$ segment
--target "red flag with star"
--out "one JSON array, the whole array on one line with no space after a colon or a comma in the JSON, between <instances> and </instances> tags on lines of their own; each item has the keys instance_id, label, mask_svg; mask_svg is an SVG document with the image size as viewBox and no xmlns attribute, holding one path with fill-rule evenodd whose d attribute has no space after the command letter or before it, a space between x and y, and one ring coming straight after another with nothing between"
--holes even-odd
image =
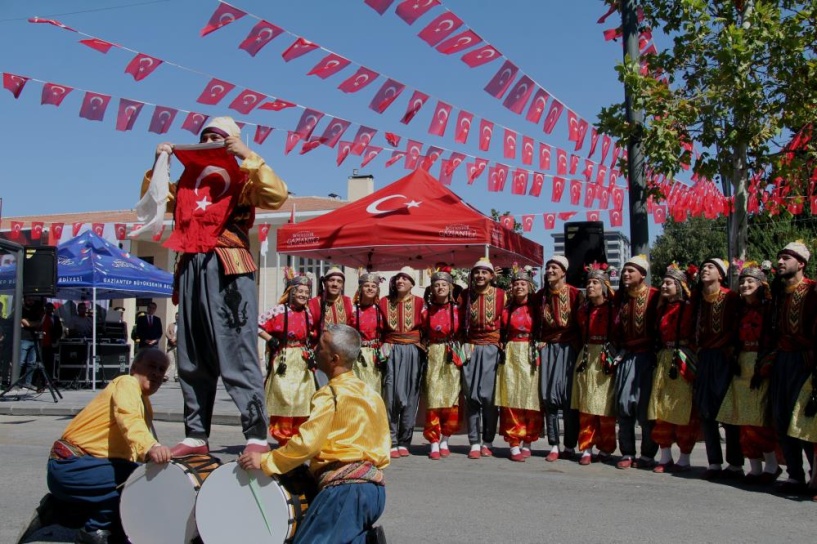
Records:
<instances>
[{"instance_id":1,"label":"red flag with star","mask_svg":"<svg viewBox=\"0 0 817 544\"><path fill-rule=\"evenodd\" d=\"M480 158L476 158L474 162L467 165L468 173L468 184L471 185L483 172L488 163L488 160Z\"/></svg>"},{"instance_id":2,"label":"red flag with star","mask_svg":"<svg viewBox=\"0 0 817 544\"><path fill-rule=\"evenodd\" d=\"M388 8L390 7L394 0L364 0L364 3L373 9L381 15L383 15Z\"/></svg>"},{"instance_id":3,"label":"red flag with star","mask_svg":"<svg viewBox=\"0 0 817 544\"><path fill-rule=\"evenodd\" d=\"M198 135L202 128L209 118L209 116L199 113L193 112L189 112L184 121L181 127L182 129L187 130L195 135Z\"/></svg>"},{"instance_id":4,"label":"red flag with star","mask_svg":"<svg viewBox=\"0 0 817 544\"><path fill-rule=\"evenodd\" d=\"M489 82L484 89L489 94L498 99L501 98L510 86L518 72L518 68L511 62L507 60L504 64Z\"/></svg>"},{"instance_id":5,"label":"red flag with star","mask_svg":"<svg viewBox=\"0 0 817 544\"><path fill-rule=\"evenodd\" d=\"M144 103L123 98L120 98L116 124L116 130L121 131L127 131L132 130L134 124L144 105Z\"/></svg>"},{"instance_id":6,"label":"red flag with star","mask_svg":"<svg viewBox=\"0 0 817 544\"><path fill-rule=\"evenodd\" d=\"M592 211L587 211L586 214L586 220L592 222L596 222L600 220L600 211L596 210Z\"/></svg>"},{"instance_id":7,"label":"red flag with star","mask_svg":"<svg viewBox=\"0 0 817 544\"><path fill-rule=\"evenodd\" d=\"M624 193L624 189L619 187L615 187L610 190L613 201L613 205L614 209L618 210L622 210L623 208L625 194Z\"/></svg>"},{"instance_id":8,"label":"red flag with star","mask_svg":"<svg viewBox=\"0 0 817 544\"><path fill-rule=\"evenodd\" d=\"M442 152L441 148L434 146L429 146L426 152L426 154L421 166L425 170L429 171L433 165L440 157Z\"/></svg>"},{"instance_id":9,"label":"red flag with star","mask_svg":"<svg viewBox=\"0 0 817 544\"><path fill-rule=\"evenodd\" d=\"M440 172L438 178L441 184L445 185L450 186L452 182L452 173L449 159L442 159L441 161Z\"/></svg>"},{"instance_id":10,"label":"red flag with star","mask_svg":"<svg viewBox=\"0 0 817 544\"><path fill-rule=\"evenodd\" d=\"M534 147L534 139L528 136L522 136L522 151L521 156L523 164L528 165L532 165L533 161Z\"/></svg>"},{"instance_id":11,"label":"red flag with star","mask_svg":"<svg viewBox=\"0 0 817 544\"><path fill-rule=\"evenodd\" d=\"M461 110L458 114L454 141L465 144L467 141L473 119L473 114L464 110Z\"/></svg>"},{"instance_id":12,"label":"red flag with star","mask_svg":"<svg viewBox=\"0 0 817 544\"><path fill-rule=\"evenodd\" d=\"M506 214L499 217L499 222L501 226L509 230L514 230L515 224L515 219L513 215Z\"/></svg>"},{"instance_id":13,"label":"red flag with star","mask_svg":"<svg viewBox=\"0 0 817 544\"><path fill-rule=\"evenodd\" d=\"M572 211L568 212L561 212L557 214L557 216L560 220L564 221L568 221L574 217L577 213L576 211Z\"/></svg>"},{"instance_id":14,"label":"red flag with star","mask_svg":"<svg viewBox=\"0 0 817 544\"><path fill-rule=\"evenodd\" d=\"M526 75L522 75L516 83L513 88L508 94L503 102L504 107L517 114L521 114L534 90L535 85L532 79Z\"/></svg>"},{"instance_id":15,"label":"red flag with star","mask_svg":"<svg viewBox=\"0 0 817 544\"><path fill-rule=\"evenodd\" d=\"M3 87L11 92L15 99L17 99L22 91L26 83L29 79L28 77L12 74L5 72L3 75Z\"/></svg>"},{"instance_id":16,"label":"red flag with star","mask_svg":"<svg viewBox=\"0 0 817 544\"><path fill-rule=\"evenodd\" d=\"M551 103L546 117L544 122L543 129L546 134L551 134L559 119L564 108L563 104L559 101L554 99Z\"/></svg>"},{"instance_id":17,"label":"red flag with star","mask_svg":"<svg viewBox=\"0 0 817 544\"><path fill-rule=\"evenodd\" d=\"M115 236L117 240L124 240L126 237L126 225L123 223L115 223L114 226Z\"/></svg>"},{"instance_id":18,"label":"red flag with star","mask_svg":"<svg viewBox=\"0 0 817 544\"><path fill-rule=\"evenodd\" d=\"M67 95L74 89L67 86L50 83L44 83L41 98L41 105L45 105L47 104L59 106Z\"/></svg>"},{"instance_id":19,"label":"red flag with star","mask_svg":"<svg viewBox=\"0 0 817 544\"><path fill-rule=\"evenodd\" d=\"M331 118L328 124L320 138L323 144L331 148L335 147L342 136L349 127L351 123L345 120L337 118Z\"/></svg>"},{"instance_id":20,"label":"red flag with star","mask_svg":"<svg viewBox=\"0 0 817 544\"><path fill-rule=\"evenodd\" d=\"M549 170L551 166L551 146L544 143L539 143L539 163L540 169Z\"/></svg>"},{"instance_id":21,"label":"red flag with star","mask_svg":"<svg viewBox=\"0 0 817 544\"><path fill-rule=\"evenodd\" d=\"M226 3L220 3L206 25L201 29L200 34L201 37L205 36L233 22L245 16L245 12Z\"/></svg>"},{"instance_id":22,"label":"red flag with star","mask_svg":"<svg viewBox=\"0 0 817 544\"><path fill-rule=\"evenodd\" d=\"M391 156L385 164L387 168L391 166L397 162L407 154L404 151L394 150Z\"/></svg>"},{"instance_id":23,"label":"red flag with star","mask_svg":"<svg viewBox=\"0 0 817 544\"><path fill-rule=\"evenodd\" d=\"M62 237L62 233L64 228L64 223L60 222L54 222L56 223L51 223L49 231L48 244L54 246L59 245Z\"/></svg>"},{"instance_id":24,"label":"red flag with star","mask_svg":"<svg viewBox=\"0 0 817 544\"><path fill-rule=\"evenodd\" d=\"M567 175L567 166L568 168L567 159L567 155L566 151L558 147L556 151L557 155L557 173L559 176L563 176Z\"/></svg>"},{"instance_id":25,"label":"red flag with star","mask_svg":"<svg viewBox=\"0 0 817 544\"><path fill-rule=\"evenodd\" d=\"M428 99L428 95L420 91L415 90L407 106L406 111L401 120L401 123L405 124L409 124L419 111Z\"/></svg>"},{"instance_id":26,"label":"red flag with star","mask_svg":"<svg viewBox=\"0 0 817 544\"><path fill-rule=\"evenodd\" d=\"M154 110L148 130L151 132L158 134L163 134L167 133L173 122L179 110L156 105Z\"/></svg>"},{"instance_id":27,"label":"red flag with star","mask_svg":"<svg viewBox=\"0 0 817 544\"><path fill-rule=\"evenodd\" d=\"M578 180L570 180L570 201L571 205L578 206L581 198L582 190L582 183Z\"/></svg>"},{"instance_id":28,"label":"red flag with star","mask_svg":"<svg viewBox=\"0 0 817 544\"><path fill-rule=\"evenodd\" d=\"M236 86L231 83L214 78L207 84L207 85L196 101L203 104L210 105L216 105Z\"/></svg>"},{"instance_id":29,"label":"red flag with star","mask_svg":"<svg viewBox=\"0 0 817 544\"><path fill-rule=\"evenodd\" d=\"M414 170L417 166L421 154L423 143L418 141L410 140L407 143L404 167L409 170Z\"/></svg>"},{"instance_id":30,"label":"red flag with star","mask_svg":"<svg viewBox=\"0 0 817 544\"><path fill-rule=\"evenodd\" d=\"M248 114L257 106L267 99L266 95L247 89L246 89L239 93L236 97L229 105L228 107L244 115Z\"/></svg>"},{"instance_id":31,"label":"red flag with star","mask_svg":"<svg viewBox=\"0 0 817 544\"><path fill-rule=\"evenodd\" d=\"M515 159L516 155L517 141L517 133L510 129L506 128L504 131L503 146L503 157L510 159Z\"/></svg>"},{"instance_id":32,"label":"red flag with star","mask_svg":"<svg viewBox=\"0 0 817 544\"><path fill-rule=\"evenodd\" d=\"M311 109L305 109L294 132L300 136L304 140L309 139L316 126L325 114L317 110Z\"/></svg>"},{"instance_id":33,"label":"red flag with star","mask_svg":"<svg viewBox=\"0 0 817 544\"><path fill-rule=\"evenodd\" d=\"M591 127L591 143L589 151L587 157L590 158L595 152L599 138L599 133L595 127Z\"/></svg>"},{"instance_id":34,"label":"red flag with star","mask_svg":"<svg viewBox=\"0 0 817 544\"><path fill-rule=\"evenodd\" d=\"M101 237L103 236L104 228L104 223L92 223L92 230L96 235Z\"/></svg>"},{"instance_id":35,"label":"red flag with star","mask_svg":"<svg viewBox=\"0 0 817 544\"><path fill-rule=\"evenodd\" d=\"M585 159L585 163L584 168L582 172L585 177L585 181L590 182L592 178L593 170L595 163L589 159Z\"/></svg>"},{"instance_id":36,"label":"red flag with star","mask_svg":"<svg viewBox=\"0 0 817 544\"><path fill-rule=\"evenodd\" d=\"M269 135L273 130L273 128L261 125L257 125L253 140L255 144L262 145Z\"/></svg>"},{"instance_id":37,"label":"red flag with star","mask_svg":"<svg viewBox=\"0 0 817 544\"><path fill-rule=\"evenodd\" d=\"M10 224L11 228L10 237L13 240L19 240L22 236L22 231L24 225L22 221L11 221Z\"/></svg>"},{"instance_id":38,"label":"red flag with star","mask_svg":"<svg viewBox=\"0 0 817 544\"><path fill-rule=\"evenodd\" d=\"M502 54L493 46L488 44L476 48L464 54L461 58L462 61L470 67L474 68L501 58Z\"/></svg>"},{"instance_id":39,"label":"red flag with star","mask_svg":"<svg viewBox=\"0 0 817 544\"><path fill-rule=\"evenodd\" d=\"M527 194L527 189L528 185L529 173L527 170L521 168L517 168L514 173L512 187L512 194L517 195L523 195Z\"/></svg>"},{"instance_id":40,"label":"red flag with star","mask_svg":"<svg viewBox=\"0 0 817 544\"><path fill-rule=\"evenodd\" d=\"M601 208L605 210L609 208L610 202L610 189L606 187L601 187L597 189L597 193L599 200Z\"/></svg>"},{"instance_id":41,"label":"red flag with star","mask_svg":"<svg viewBox=\"0 0 817 544\"><path fill-rule=\"evenodd\" d=\"M604 163L608 153L610 147L612 143L612 139L606 134L602 136L602 142L601 157L599 161L600 163Z\"/></svg>"},{"instance_id":42,"label":"red flag with star","mask_svg":"<svg viewBox=\"0 0 817 544\"><path fill-rule=\"evenodd\" d=\"M552 230L555 228L556 214L554 213L544 213L543 216L544 222L544 226L546 230Z\"/></svg>"},{"instance_id":43,"label":"red flag with star","mask_svg":"<svg viewBox=\"0 0 817 544\"><path fill-rule=\"evenodd\" d=\"M84 45L101 53L105 54L115 45L99 38L87 38L89 39L84 39L79 42Z\"/></svg>"},{"instance_id":44,"label":"red flag with star","mask_svg":"<svg viewBox=\"0 0 817 544\"><path fill-rule=\"evenodd\" d=\"M489 148L493 133L494 123L486 119L480 119L480 132L479 149L482 151L487 151Z\"/></svg>"},{"instance_id":45,"label":"red flag with star","mask_svg":"<svg viewBox=\"0 0 817 544\"><path fill-rule=\"evenodd\" d=\"M388 144L395 147L399 145L401 138L399 135L389 132L385 132L384 136Z\"/></svg>"},{"instance_id":46,"label":"red flag with star","mask_svg":"<svg viewBox=\"0 0 817 544\"><path fill-rule=\"evenodd\" d=\"M74 28L69 27L55 19L48 19L34 16L28 19L28 23L39 24L48 24L73 32L77 32Z\"/></svg>"},{"instance_id":47,"label":"red flag with star","mask_svg":"<svg viewBox=\"0 0 817 544\"><path fill-rule=\"evenodd\" d=\"M436 47L436 50L443 54L449 55L454 54L482 43L482 39L472 30L469 29L445 40Z\"/></svg>"},{"instance_id":48,"label":"red flag with star","mask_svg":"<svg viewBox=\"0 0 817 544\"><path fill-rule=\"evenodd\" d=\"M534 124L538 124L545 110L549 96L548 92L540 87L537 87L534 96L527 113L526 119Z\"/></svg>"},{"instance_id":49,"label":"red flag with star","mask_svg":"<svg viewBox=\"0 0 817 544\"><path fill-rule=\"evenodd\" d=\"M107 107L110 101L111 97L107 95L86 91L80 111L80 117L93 121L102 121Z\"/></svg>"},{"instance_id":50,"label":"red flag with star","mask_svg":"<svg viewBox=\"0 0 817 544\"><path fill-rule=\"evenodd\" d=\"M438 100L428 131L429 134L440 136L444 136L449 116L452 108L450 105Z\"/></svg>"},{"instance_id":51,"label":"red flag with star","mask_svg":"<svg viewBox=\"0 0 817 544\"><path fill-rule=\"evenodd\" d=\"M577 155L571 154L570 159L570 167L569 171L570 175L575 175L577 171L580 158Z\"/></svg>"},{"instance_id":52,"label":"red flag with star","mask_svg":"<svg viewBox=\"0 0 817 544\"><path fill-rule=\"evenodd\" d=\"M296 39L281 55L285 62L289 62L292 60L310 52L320 47L319 45L308 40L302 37L297 37Z\"/></svg>"},{"instance_id":53,"label":"red flag with star","mask_svg":"<svg viewBox=\"0 0 817 544\"><path fill-rule=\"evenodd\" d=\"M623 224L623 215L621 211L617 210L609 210L608 212L609 220L611 227L621 227Z\"/></svg>"},{"instance_id":54,"label":"red flag with star","mask_svg":"<svg viewBox=\"0 0 817 544\"><path fill-rule=\"evenodd\" d=\"M351 153L356 156L361 154L367 146L369 146L374 136L377 132L377 130L366 126L360 126L354 139Z\"/></svg>"},{"instance_id":55,"label":"red flag with star","mask_svg":"<svg viewBox=\"0 0 817 544\"><path fill-rule=\"evenodd\" d=\"M284 30L277 26L266 21L259 21L253 28L239 46L240 49L244 50L253 57L265 46L271 41L282 34Z\"/></svg>"},{"instance_id":56,"label":"red flag with star","mask_svg":"<svg viewBox=\"0 0 817 544\"><path fill-rule=\"evenodd\" d=\"M541 193L544 183L544 174L537 172L533 172L533 181L530 189L529 196L540 197Z\"/></svg>"},{"instance_id":57,"label":"red flag with star","mask_svg":"<svg viewBox=\"0 0 817 544\"><path fill-rule=\"evenodd\" d=\"M381 87L375 95L369 106L369 108L379 113L383 113L405 89L405 85L393 79L388 79Z\"/></svg>"},{"instance_id":58,"label":"red flag with star","mask_svg":"<svg viewBox=\"0 0 817 544\"><path fill-rule=\"evenodd\" d=\"M374 146L369 145L364 151L362 155L361 168L369 164L383 149L382 147Z\"/></svg>"},{"instance_id":59,"label":"red flag with star","mask_svg":"<svg viewBox=\"0 0 817 544\"><path fill-rule=\"evenodd\" d=\"M446 38L459 28L464 23L453 13L447 10L433 20L417 35L429 45L433 47Z\"/></svg>"},{"instance_id":60,"label":"red flag with star","mask_svg":"<svg viewBox=\"0 0 817 544\"><path fill-rule=\"evenodd\" d=\"M339 141L336 160L337 167L343 163L350 153L352 147L352 143L347 141Z\"/></svg>"},{"instance_id":61,"label":"red flag with star","mask_svg":"<svg viewBox=\"0 0 817 544\"><path fill-rule=\"evenodd\" d=\"M579 119L577 126L577 138L575 147L574 151L577 151L583 147L585 139L589 126L588 122L583 119Z\"/></svg>"},{"instance_id":62,"label":"red flag with star","mask_svg":"<svg viewBox=\"0 0 817 544\"><path fill-rule=\"evenodd\" d=\"M578 117L576 113L569 109L567 111L567 118L569 131L568 132L568 140L574 142L578 140Z\"/></svg>"},{"instance_id":63,"label":"red flag with star","mask_svg":"<svg viewBox=\"0 0 817 544\"><path fill-rule=\"evenodd\" d=\"M552 202L560 202L564 191L565 183L566 179L559 177L553 177L552 196Z\"/></svg>"},{"instance_id":64,"label":"red flag with star","mask_svg":"<svg viewBox=\"0 0 817 544\"><path fill-rule=\"evenodd\" d=\"M446 175L451 175L459 166L464 160L466 156L462 153L452 151L450 156L448 160L448 167L446 170Z\"/></svg>"},{"instance_id":65,"label":"red flag with star","mask_svg":"<svg viewBox=\"0 0 817 544\"><path fill-rule=\"evenodd\" d=\"M397 16L404 20L407 24L411 25L419 18L431 9L439 5L439 0L404 0L396 7L396 12Z\"/></svg>"},{"instance_id":66,"label":"red flag with star","mask_svg":"<svg viewBox=\"0 0 817 544\"><path fill-rule=\"evenodd\" d=\"M296 107L297 104L284 100L280 99L275 99L275 100L266 102L257 107L258 109L268 111L281 111L288 108Z\"/></svg>"},{"instance_id":67,"label":"red flag with star","mask_svg":"<svg viewBox=\"0 0 817 544\"><path fill-rule=\"evenodd\" d=\"M315 65L306 75L314 75L322 79L325 79L335 74L346 67L351 63L349 60L335 53L330 53Z\"/></svg>"},{"instance_id":68,"label":"red flag with star","mask_svg":"<svg viewBox=\"0 0 817 544\"><path fill-rule=\"evenodd\" d=\"M265 223L258 226L258 241L262 243L267 240L270 229L270 224Z\"/></svg>"},{"instance_id":69,"label":"red flag with star","mask_svg":"<svg viewBox=\"0 0 817 544\"><path fill-rule=\"evenodd\" d=\"M303 155L319 147L322 143L319 138L315 138L315 139L304 141L301 148L299 152L300 155Z\"/></svg>"},{"instance_id":70,"label":"red flag with star","mask_svg":"<svg viewBox=\"0 0 817 544\"><path fill-rule=\"evenodd\" d=\"M584 200L583 204L585 208L591 208L596 198L596 186L588 183L589 184L585 184L585 191Z\"/></svg>"},{"instance_id":71,"label":"red flag with star","mask_svg":"<svg viewBox=\"0 0 817 544\"><path fill-rule=\"evenodd\" d=\"M83 224L82 222L74 222L72 225L72 236L75 237L78 235L81 228Z\"/></svg>"},{"instance_id":72,"label":"red flag with star","mask_svg":"<svg viewBox=\"0 0 817 544\"><path fill-rule=\"evenodd\" d=\"M128 64L125 69L125 73L131 74L135 81L140 81L152 73L163 61L157 58L146 55L142 53L138 53Z\"/></svg>"},{"instance_id":73,"label":"red flag with star","mask_svg":"<svg viewBox=\"0 0 817 544\"><path fill-rule=\"evenodd\" d=\"M597 167L596 182L597 185L603 185L606 178L607 172L607 167L601 164Z\"/></svg>"},{"instance_id":74,"label":"red flag with star","mask_svg":"<svg viewBox=\"0 0 817 544\"><path fill-rule=\"evenodd\" d=\"M374 81L379 77L379 73L364 67L360 67L354 74L342 82L337 88L345 93L354 93L364 88Z\"/></svg>"},{"instance_id":75,"label":"red flag with star","mask_svg":"<svg viewBox=\"0 0 817 544\"><path fill-rule=\"evenodd\" d=\"M665 223L666 219L667 211L666 206L660 205L655 207L653 211L653 219L656 224L661 224Z\"/></svg>"},{"instance_id":76,"label":"red flag with star","mask_svg":"<svg viewBox=\"0 0 817 544\"><path fill-rule=\"evenodd\" d=\"M284 152L287 156L301 139L301 136L295 132L289 131L286 139Z\"/></svg>"},{"instance_id":77,"label":"red flag with star","mask_svg":"<svg viewBox=\"0 0 817 544\"><path fill-rule=\"evenodd\" d=\"M31 240L40 240L42 237L42 233L44 225L43 221L35 221L31 223Z\"/></svg>"}]
</instances>

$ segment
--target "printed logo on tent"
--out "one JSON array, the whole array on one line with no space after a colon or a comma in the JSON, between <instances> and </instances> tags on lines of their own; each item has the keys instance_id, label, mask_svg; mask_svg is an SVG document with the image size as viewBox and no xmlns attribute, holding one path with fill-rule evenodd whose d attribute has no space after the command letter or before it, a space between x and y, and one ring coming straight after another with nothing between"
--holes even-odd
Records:
<instances>
[{"instance_id":1,"label":"printed logo on tent","mask_svg":"<svg viewBox=\"0 0 817 544\"><path fill-rule=\"evenodd\" d=\"M320 243L320 237L316 236L313 231L300 231L293 234L287 239L286 244L290 246L301 245L312 245Z\"/></svg>"},{"instance_id":2,"label":"printed logo on tent","mask_svg":"<svg viewBox=\"0 0 817 544\"><path fill-rule=\"evenodd\" d=\"M445 226L445 228L439 232L440 237L445 238L478 238L478 232L467 224L453 224Z\"/></svg>"}]
</instances>

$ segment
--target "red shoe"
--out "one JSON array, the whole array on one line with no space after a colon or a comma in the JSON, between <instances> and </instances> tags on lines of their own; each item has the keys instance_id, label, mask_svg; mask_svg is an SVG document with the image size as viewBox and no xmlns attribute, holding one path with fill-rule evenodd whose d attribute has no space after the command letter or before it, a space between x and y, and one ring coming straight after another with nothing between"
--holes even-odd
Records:
<instances>
[{"instance_id":1,"label":"red shoe","mask_svg":"<svg viewBox=\"0 0 817 544\"><path fill-rule=\"evenodd\" d=\"M186 457L196 455L206 455L209 453L209 449L208 445L196 446L195 447L189 446L183 443L179 443L171 448L171 456L174 458Z\"/></svg>"},{"instance_id":2,"label":"red shoe","mask_svg":"<svg viewBox=\"0 0 817 544\"><path fill-rule=\"evenodd\" d=\"M510 456L509 457L511 461L516 462L525 462L526 457L521 453L517 454L510 454Z\"/></svg>"},{"instance_id":3,"label":"red shoe","mask_svg":"<svg viewBox=\"0 0 817 544\"><path fill-rule=\"evenodd\" d=\"M450 456L450 449L446 448L440 448L440 456L444 458Z\"/></svg>"},{"instance_id":4,"label":"red shoe","mask_svg":"<svg viewBox=\"0 0 817 544\"><path fill-rule=\"evenodd\" d=\"M616 467L618 469L624 470L629 469L631 468L633 464L633 460L630 458L623 458L617 462Z\"/></svg>"},{"instance_id":5,"label":"red shoe","mask_svg":"<svg viewBox=\"0 0 817 544\"><path fill-rule=\"evenodd\" d=\"M579 465L584 466L590 465L592 461L592 455L590 454L582 454L578 462Z\"/></svg>"},{"instance_id":6,"label":"red shoe","mask_svg":"<svg viewBox=\"0 0 817 544\"><path fill-rule=\"evenodd\" d=\"M551 451L546 457L546 461L549 462L553 462L557 461L560 457L560 455L558 451Z\"/></svg>"},{"instance_id":7,"label":"red shoe","mask_svg":"<svg viewBox=\"0 0 817 544\"><path fill-rule=\"evenodd\" d=\"M410 456L410 453L408 449L404 447L400 447L398 448L399 456L402 457L406 457Z\"/></svg>"},{"instance_id":8,"label":"red shoe","mask_svg":"<svg viewBox=\"0 0 817 544\"><path fill-rule=\"evenodd\" d=\"M244 453L265 453L270 451L270 448L268 444L261 445L259 444L247 444L244 449Z\"/></svg>"},{"instance_id":9,"label":"red shoe","mask_svg":"<svg viewBox=\"0 0 817 544\"><path fill-rule=\"evenodd\" d=\"M390 457L391 459L395 459L400 458L400 454L398 450L396 449L392 449L390 452Z\"/></svg>"},{"instance_id":10,"label":"red shoe","mask_svg":"<svg viewBox=\"0 0 817 544\"><path fill-rule=\"evenodd\" d=\"M660 473L658 474L666 473L672 473L675 465L673 461L670 461L666 463L659 463L651 470L655 473Z\"/></svg>"},{"instance_id":11,"label":"red shoe","mask_svg":"<svg viewBox=\"0 0 817 544\"><path fill-rule=\"evenodd\" d=\"M526 448L522 448L521 450L521 454L524 458L528 458L531 457L532 453L532 452L530 449Z\"/></svg>"},{"instance_id":12,"label":"red shoe","mask_svg":"<svg viewBox=\"0 0 817 544\"><path fill-rule=\"evenodd\" d=\"M480 459L481 457L481 452L478 450L470 450L468 454L468 459Z\"/></svg>"},{"instance_id":13,"label":"red shoe","mask_svg":"<svg viewBox=\"0 0 817 544\"><path fill-rule=\"evenodd\" d=\"M482 457L493 457L493 454L491 450L488 446L483 445L481 448L480 453Z\"/></svg>"},{"instance_id":14,"label":"red shoe","mask_svg":"<svg viewBox=\"0 0 817 544\"><path fill-rule=\"evenodd\" d=\"M431 451L428 456L430 460L440 460L441 456L441 455L440 451Z\"/></svg>"}]
</instances>

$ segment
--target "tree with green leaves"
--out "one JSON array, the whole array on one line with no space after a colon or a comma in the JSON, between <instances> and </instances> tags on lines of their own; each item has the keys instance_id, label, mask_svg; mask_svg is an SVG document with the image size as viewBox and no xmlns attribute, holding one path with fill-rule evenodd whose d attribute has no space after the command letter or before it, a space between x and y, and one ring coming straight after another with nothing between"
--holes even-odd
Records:
<instances>
[{"instance_id":1,"label":"tree with green leaves","mask_svg":"<svg viewBox=\"0 0 817 544\"><path fill-rule=\"evenodd\" d=\"M629 123L624 102L602 109L598 129L626 141L632 137L642 145L646 164L654 172L673 178L688 163L696 174L727 184L734 191L734 211L730 217L731 240L737 259L746 259L748 244L747 190L754 175L786 186L787 198L808 194L813 189L802 182L804 171L795 169L803 162L781 161L781 150L792 134L814 122L817 98L817 3L812 0L738 0L713 2L704 0L652 0L639 3L643 12L642 29L663 30L672 45L642 59L647 69L642 71L640 61L627 57L617 68L620 80L632 91L633 107L645 113L644 124ZM817 138L812 138L799 157L807 162L814 159ZM764 191L769 185L760 182L755 190ZM604 0L610 6L617 0Z\"/></svg>"}]
</instances>

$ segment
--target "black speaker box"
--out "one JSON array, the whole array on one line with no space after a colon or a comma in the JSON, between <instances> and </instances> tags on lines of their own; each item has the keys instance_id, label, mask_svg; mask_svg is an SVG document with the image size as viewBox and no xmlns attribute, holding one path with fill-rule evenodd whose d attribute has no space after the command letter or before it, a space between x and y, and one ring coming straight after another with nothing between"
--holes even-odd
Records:
<instances>
[{"instance_id":1,"label":"black speaker box","mask_svg":"<svg viewBox=\"0 0 817 544\"><path fill-rule=\"evenodd\" d=\"M56 296L57 276L57 269L56 246L39 246L37 247L26 247L23 263L23 294L28 295L52 297Z\"/></svg>"},{"instance_id":2,"label":"black speaker box","mask_svg":"<svg viewBox=\"0 0 817 544\"><path fill-rule=\"evenodd\" d=\"M585 266L595 262L600 263L607 263L605 250L604 233L604 223L599 221L590 221L586 222L567 222L564 227L565 243L565 255L569 263L569 268L566 279L568 283L577 287L584 287Z\"/></svg>"},{"instance_id":3,"label":"black speaker box","mask_svg":"<svg viewBox=\"0 0 817 544\"><path fill-rule=\"evenodd\" d=\"M91 376L86 370L86 362L91 363L88 352L93 346L89 343L81 343L61 342L59 346L59 363L57 379L63 384L76 380L84 384L91 382ZM97 344L97 355L99 359L99 370L97 376L97 381L109 381L118 376L129 372L130 361L129 357L130 347L126 344Z\"/></svg>"}]
</instances>

